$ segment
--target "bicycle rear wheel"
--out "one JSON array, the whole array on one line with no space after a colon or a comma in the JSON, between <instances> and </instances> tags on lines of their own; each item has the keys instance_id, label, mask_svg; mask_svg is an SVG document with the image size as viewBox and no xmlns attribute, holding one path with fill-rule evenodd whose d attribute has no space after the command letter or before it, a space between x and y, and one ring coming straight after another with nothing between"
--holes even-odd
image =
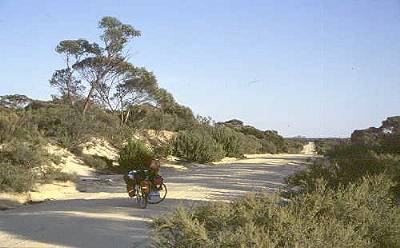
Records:
<instances>
[{"instance_id":1,"label":"bicycle rear wheel","mask_svg":"<svg viewBox=\"0 0 400 248\"><path fill-rule=\"evenodd\" d=\"M163 182L162 184L159 188L158 190L160 194L160 199L155 200L149 199L148 198L148 203L151 204L157 204L161 202L166 198L167 192L167 187Z\"/></svg>"}]
</instances>

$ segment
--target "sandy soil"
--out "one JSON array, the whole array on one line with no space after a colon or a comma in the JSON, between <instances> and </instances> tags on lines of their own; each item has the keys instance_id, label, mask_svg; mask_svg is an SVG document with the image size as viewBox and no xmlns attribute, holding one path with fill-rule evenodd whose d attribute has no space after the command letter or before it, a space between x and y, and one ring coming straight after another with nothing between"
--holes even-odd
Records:
<instances>
[{"instance_id":1,"label":"sandy soil","mask_svg":"<svg viewBox=\"0 0 400 248\"><path fill-rule=\"evenodd\" d=\"M301 152L302 154L311 155L316 155L316 150L315 143L313 142L309 142L308 144L304 146L302 151Z\"/></svg>"},{"instance_id":2,"label":"sandy soil","mask_svg":"<svg viewBox=\"0 0 400 248\"><path fill-rule=\"evenodd\" d=\"M260 190L275 192L283 185L283 178L303 168L313 150L307 150L311 153L299 155L249 155L247 159L237 160L228 159L216 165L177 165L173 163L164 167L162 173L166 179L169 192L166 200L158 205L151 205L146 209L140 209L136 207L135 202L126 197L123 179L118 175L95 175L91 177L83 177L78 186L78 191L70 194L67 200L55 200L8 210L0 212L0 247L129 247L148 247L150 243L150 230L149 225L153 217L167 213L180 204L191 205L200 204L207 201L222 200L229 200L245 193Z\"/></svg>"},{"instance_id":3,"label":"sandy soil","mask_svg":"<svg viewBox=\"0 0 400 248\"><path fill-rule=\"evenodd\" d=\"M102 139L97 138L93 138L91 141L81 145L83 154L91 155L95 155L105 157L112 160L117 160L118 158L118 150L114 147L108 142Z\"/></svg>"}]
</instances>

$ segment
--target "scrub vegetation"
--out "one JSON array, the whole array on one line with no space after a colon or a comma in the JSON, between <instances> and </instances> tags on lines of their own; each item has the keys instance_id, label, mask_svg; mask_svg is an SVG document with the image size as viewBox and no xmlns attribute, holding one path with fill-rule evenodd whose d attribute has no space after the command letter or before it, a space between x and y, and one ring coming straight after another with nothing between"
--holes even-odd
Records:
<instances>
[{"instance_id":1,"label":"scrub vegetation","mask_svg":"<svg viewBox=\"0 0 400 248\"><path fill-rule=\"evenodd\" d=\"M189 209L181 207L168 216L159 217L154 223L155 235L154 246L159 247L353 247L400 247L400 151L399 147L400 129L400 117L391 117L384 121L381 128L355 131L350 142L339 144L337 142L324 152L325 157L317 160L306 169L287 178L288 188L279 195L268 195L260 193L249 194L230 203L209 203Z\"/></svg>"}]
</instances>

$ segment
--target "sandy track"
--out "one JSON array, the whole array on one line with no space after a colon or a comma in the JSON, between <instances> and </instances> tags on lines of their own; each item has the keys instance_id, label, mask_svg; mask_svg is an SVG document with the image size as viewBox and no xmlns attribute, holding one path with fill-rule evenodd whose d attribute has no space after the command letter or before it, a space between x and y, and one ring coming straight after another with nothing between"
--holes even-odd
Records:
<instances>
[{"instance_id":1,"label":"sandy track","mask_svg":"<svg viewBox=\"0 0 400 248\"><path fill-rule=\"evenodd\" d=\"M301 152L302 154L311 155L316 155L316 147L314 142L309 142L308 144L304 145L303 150Z\"/></svg>"},{"instance_id":2,"label":"sandy track","mask_svg":"<svg viewBox=\"0 0 400 248\"><path fill-rule=\"evenodd\" d=\"M229 200L246 192L263 189L273 192L283 185L283 179L294 172L304 168L304 164L311 155L302 155L253 155L246 159L214 166L193 166L184 171L177 171L170 168L164 169L163 174L166 179L166 183L169 188L169 193L165 202L158 205L149 205L148 209L138 209L133 202L126 197L124 185L120 176L114 175L103 175L99 178L110 178L112 182L100 181L88 181L82 183L81 188L85 192L79 194L79 199L52 201L0 212L0 247L142 247L148 247L150 243L149 239L151 218L158 215L166 213L181 203L191 205L213 200Z\"/></svg>"}]
</instances>

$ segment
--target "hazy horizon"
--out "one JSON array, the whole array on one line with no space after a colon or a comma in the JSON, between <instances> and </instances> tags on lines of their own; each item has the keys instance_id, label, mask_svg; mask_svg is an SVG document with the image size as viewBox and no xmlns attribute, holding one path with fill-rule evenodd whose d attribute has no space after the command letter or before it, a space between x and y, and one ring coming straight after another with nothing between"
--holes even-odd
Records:
<instances>
[{"instance_id":1,"label":"hazy horizon","mask_svg":"<svg viewBox=\"0 0 400 248\"><path fill-rule=\"evenodd\" d=\"M130 61L137 66L144 66L155 73L161 86L173 94L178 102L189 107L197 114L211 117L217 121L239 119L260 129L272 129L287 137L300 135L310 137L348 137L353 130L377 126L388 116L400 115L400 1L347 1L339 3L335 1L289 1L284 3L268 1L152 1L71 1L60 3L48 0L38 2L2 0L0 4L0 52L2 56L0 63L3 72L0 78L0 95L13 94L23 94L40 99L49 99L56 91L50 88L48 81L55 70L63 67L63 60L54 50L60 40L85 38L91 41L98 41L97 22L104 16L114 16L142 31L142 36L130 44Z\"/></svg>"}]
</instances>

